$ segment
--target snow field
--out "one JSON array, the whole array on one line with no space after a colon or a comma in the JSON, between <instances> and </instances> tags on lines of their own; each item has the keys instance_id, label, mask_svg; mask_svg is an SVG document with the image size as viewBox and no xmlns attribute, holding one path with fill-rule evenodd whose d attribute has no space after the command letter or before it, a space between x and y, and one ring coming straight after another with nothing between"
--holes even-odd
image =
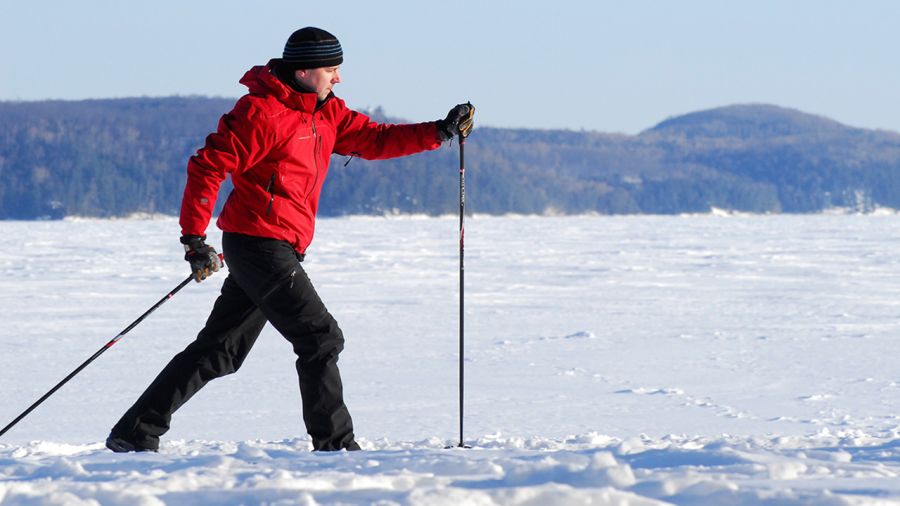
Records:
<instances>
[{"instance_id":1,"label":"snow field","mask_svg":"<svg viewBox=\"0 0 900 506\"><path fill-rule=\"evenodd\" d=\"M899 369L893 352L900 321L900 216L888 214L792 216L473 217L466 222L466 437L473 450L442 449L457 438L457 220L451 216L323 219L304 267L348 337L341 363L348 403L365 453L311 454L302 426L291 347L268 327L239 373L212 383L176 414L159 454L115 455L101 448L109 428L175 352L183 348L202 326L223 277L189 285L0 440L0 504L900 504ZM61 222L0 222L0 303L4 309L0 331L0 424L12 419L185 277L174 218L127 220L68 220Z\"/></svg>"}]
</instances>

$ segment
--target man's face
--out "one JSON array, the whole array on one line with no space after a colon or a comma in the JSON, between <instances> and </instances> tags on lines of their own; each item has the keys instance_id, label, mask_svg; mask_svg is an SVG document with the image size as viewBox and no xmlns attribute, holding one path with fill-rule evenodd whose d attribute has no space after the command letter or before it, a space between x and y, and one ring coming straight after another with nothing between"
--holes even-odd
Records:
<instances>
[{"instance_id":1,"label":"man's face","mask_svg":"<svg viewBox=\"0 0 900 506\"><path fill-rule=\"evenodd\" d=\"M341 82L338 65L333 67L323 67L305 70L298 70L295 75L296 79L304 86L317 94L319 100L324 100L329 94L337 83Z\"/></svg>"}]
</instances>

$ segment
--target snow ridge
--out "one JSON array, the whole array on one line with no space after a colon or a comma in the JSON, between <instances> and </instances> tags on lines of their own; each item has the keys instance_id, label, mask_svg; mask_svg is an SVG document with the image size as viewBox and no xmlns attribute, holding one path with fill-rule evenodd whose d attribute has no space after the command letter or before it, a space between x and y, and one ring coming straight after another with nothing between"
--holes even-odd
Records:
<instances>
[{"instance_id":1,"label":"snow ridge","mask_svg":"<svg viewBox=\"0 0 900 506\"><path fill-rule=\"evenodd\" d=\"M473 449L443 449L445 441L431 439L413 442L361 441L365 452L311 453L308 438L277 441L173 441L164 443L159 454L112 454L99 443L80 445L36 441L23 446L0 445L0 504L263 504L400 504L419 505L452 504L624 504L629 505L674 504L889 504L900 499L900 428L885 434L869 435L851 431L792 437L693 437L672 435L657 439L643 436L623 440L597 433L558 439L485 436L473 442Z\"/></svg>"}]
</instances>

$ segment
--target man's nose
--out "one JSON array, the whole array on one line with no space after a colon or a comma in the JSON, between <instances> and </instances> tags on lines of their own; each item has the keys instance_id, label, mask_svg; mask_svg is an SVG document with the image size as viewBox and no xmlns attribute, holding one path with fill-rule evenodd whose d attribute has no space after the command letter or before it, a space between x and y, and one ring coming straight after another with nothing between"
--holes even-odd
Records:
<instances>
[{"instance_id":1,"label":"man's nose","mask_svg":"<svg viewBox=\"0 0 900 506\"><path fill-rule=\"evenodd\" d=\"M334 84L341 83L342 81L339 70L338 72L337 70L335 73L332 81Z\"/></svg>"}]
</instances>

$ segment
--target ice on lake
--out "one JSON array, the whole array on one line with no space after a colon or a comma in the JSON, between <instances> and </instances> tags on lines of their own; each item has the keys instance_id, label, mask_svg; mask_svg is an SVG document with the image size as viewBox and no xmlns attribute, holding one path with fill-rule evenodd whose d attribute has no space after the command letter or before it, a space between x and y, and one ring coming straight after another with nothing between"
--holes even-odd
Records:
<instances>
[{"instance_id":1,"label":"ice on lake","mask_svg":"<svg viewBox=\"0 0 900 506\"><path fill-rule=\"evenodd\" d=\"M897 415L900 369L894 349L900 327L900 215L473 217L466 221L466 437L473 450L442 450L458 438L458 221L454 217L363 217L321 219L304 267L345 332L347 348L340 358L347 399L365 453L322 455L308 453L290 345L268 327L240 372L210 384L177 413L158 455L114 455L101 448L109 428L175 352L183 348L203 325L224 276L188 286L0 439L0 504L138 503L419 504L867 504L900 502L900 420ZM0 425L12 419L187 276L175 218L121 220L72 219L54 222L0 222L6 241L0 244L0 352ZM219 245L219 235L211 228L211 243Z\"/></svg>"}]
</instances>

